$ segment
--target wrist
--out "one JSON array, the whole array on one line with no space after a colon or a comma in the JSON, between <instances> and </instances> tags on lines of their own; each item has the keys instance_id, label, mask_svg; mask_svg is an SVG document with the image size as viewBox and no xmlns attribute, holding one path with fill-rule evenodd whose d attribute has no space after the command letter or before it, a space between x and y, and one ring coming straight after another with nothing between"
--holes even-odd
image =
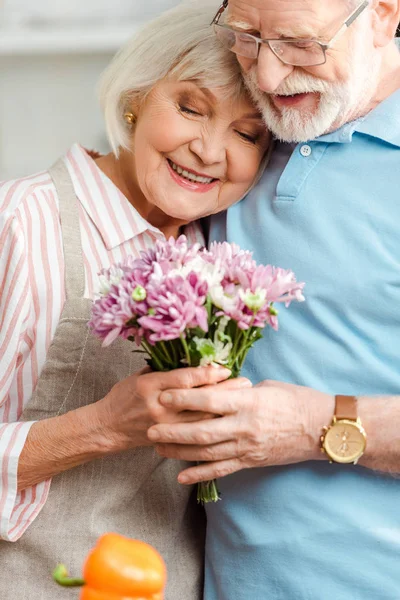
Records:
<instances>
[{"instance_id":1,"label":"wrist","mask_svg":"<svg viewBox=\"0 0 400 600\"><path fill-rule=\"evenodd\" d=\"M321 435L323 431L323 428L329 426L333 418L335 410L335 397L331 395L315 391L312 392L308 405L308 418L307 427L309 443L309 458L306 460L322 460L327 459L326 455L321 452Z\"/></svg>"},{"instance_id":2,"label":"wrist","mask_svg":"<svg viewBox=\"0 0 400 600\"><path fill-rule=\"evenodd\" d=\"M90 405L82 407L66 414L65 418L69 420L74 430L75 434L77 440L85 440L85 450L93 458L98 458L112 453L116 451L114 447L113 437L109 435L107 425L102 419L99 409L98 402Z\"/></svg>"}]
</instances>

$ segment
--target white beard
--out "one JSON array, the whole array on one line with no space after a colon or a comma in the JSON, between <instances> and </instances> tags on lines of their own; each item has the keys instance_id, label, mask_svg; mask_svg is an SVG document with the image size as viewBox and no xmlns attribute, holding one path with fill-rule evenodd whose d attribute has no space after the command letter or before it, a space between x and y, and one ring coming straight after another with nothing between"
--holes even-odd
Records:
<instances>
[{"instance_id":1,"label":"white beard","mask_svg":"<svg viewBox=\"0 0 400 600\"><path fill-rule=\"evenodd\" d=\"M297 143L311 140L337 128L363 114L377 86L381 62L379 57L371 56L370 60L366 57L362 36L356 31L351 50L351 61L348 78L345 82L337 83L330 83L315 77L301 70L292 72L279 86L273 93L277 95L290 95L310 92L318 93L320 97L317 109L313 111L294 107L285 107L279 110L275 107L270 98L270 94L263 92L259 89L257 78L257 64L252 68L244 77L251 94L262 113L266 124L276 138L289 143Z\"/></svg>"}]
</instances>

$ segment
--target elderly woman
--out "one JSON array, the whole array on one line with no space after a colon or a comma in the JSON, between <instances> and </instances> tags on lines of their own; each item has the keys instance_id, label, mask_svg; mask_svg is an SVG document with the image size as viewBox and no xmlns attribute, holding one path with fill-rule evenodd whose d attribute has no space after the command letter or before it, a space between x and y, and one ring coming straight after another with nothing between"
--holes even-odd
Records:
<instances>
[{"instance_id":1,"label":"elderly woman","mask_svg":"<svg viewBox=\"0 0 400 600\"><path fill-rule=\"evenodd\" d=\"M183 230L192 242L204 239L196 219L223 210L243 197L260 173L269 143L261 118L247 96L234 55L219 45L209 25L215 2L208 9L195 3L182 5L152 22L116 56L102 78L101 95L112 153L104 157L76 145L48 171L16 181L3 182L0 187L0 320L0 406L1 412L0 443L0 529L3 572L0 578L0 597L51 600L67 597L65 591L55 589L48 576L53 564L62 559L78 574L86 554L99 535L111 529L154 544L165 558L170 576L167 598L194 600L201 596L203 544L202 514L191 501L191 489L177 485L176 477L185 465L160 458L146 439L151 424L203 418L207 415L175 413L158 405L160 390L208 385L235 386L247 385L247 381L226 382L228 370L208 368L184 369L166 374L140 372L144 364L123 340L104 350L87 328L98 272L129 255L135 255L165 236L177 236Z\"/></svg>"}]
</instances>

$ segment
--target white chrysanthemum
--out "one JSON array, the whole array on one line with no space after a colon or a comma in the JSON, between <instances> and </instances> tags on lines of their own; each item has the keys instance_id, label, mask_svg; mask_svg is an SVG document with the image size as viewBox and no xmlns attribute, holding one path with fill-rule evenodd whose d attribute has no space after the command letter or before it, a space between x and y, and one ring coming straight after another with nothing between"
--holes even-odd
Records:
<instances>
[{"instance_id":1,"label":"white chrysanthemum","mask_svg":"<svg viewBox=\"0 0 400 600\"><path fill-rule=\"evenodd\" d=\"M229 321L229 317L223 317L220 321L217 329L214 335L214 340L195 337L194 340L197 350L201 355L200 366L215 366L227 364L229 361L233 345L230 337L224 334L227 325Z\"/></svg>"},{"instance_id":2,"label":"white chrysanthemum","mask_svg":"<svg viewBox=\"0 0 400 600\"><path fill-rule=\"evenodd\" d=\"M122 278L124 274L123 270L120 267L112 266L108 271L108 273L99 275L98 282L97 296L103 296L107 295L110 291L112 285L118 285Z\"/></svg>"},{"instance_id":3,"label":"white chrysanthemum","mask_svg":"<svg viewBox=\"0 0 400 600\"><path fill-rule=\"evenodd\" d=\"M179 275L185 278L192 272L198 274L200 278L208 284L209 288L220 285L225 273L221 270L220 261L218 261L214 264L207 262L200 256L196 256L195 258L180 266L170 271L169 275L174 276Z\"/></svg>"},{"instance_id":4,"label":"white chrysanthemum","mask_svg":"<svg viewBox=\"0 0 400 600\"><path fill-rule=\"evenodd\" d=\"M247 307L254 312L258 312L265 305L267 294L267 289L257 288L256 292L252 292L249 288L245 292L242 288L239 292L239 294L242 300Z\"/></svg>"}]
</instances>

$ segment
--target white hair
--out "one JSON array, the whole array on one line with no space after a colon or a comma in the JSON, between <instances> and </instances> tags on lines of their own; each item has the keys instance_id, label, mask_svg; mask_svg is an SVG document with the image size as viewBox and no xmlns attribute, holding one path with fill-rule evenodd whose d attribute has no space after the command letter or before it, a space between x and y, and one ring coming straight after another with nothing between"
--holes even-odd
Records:
<instances>
[{"instance_id":1,"label":"white hair","mask_svg":"<svg viewBox=\"0 0 400 600\"><path fill-rule=\"evenodd\" d=\"M168 76L172 76L179 80L195 80L207 88L225 88L228 96L239 96L246 93L239 65L234 54L224 47L218 40L210 24L221 0L188 0L164 13L149 23L120 50L102 75L99 85L99 96L105 119L107 135L114 154L118 157L120 148L128 148L129 138L129 129L124 119L124 113L133 106L139 107L156 83Z\"/></svg>"}]
</instances>

